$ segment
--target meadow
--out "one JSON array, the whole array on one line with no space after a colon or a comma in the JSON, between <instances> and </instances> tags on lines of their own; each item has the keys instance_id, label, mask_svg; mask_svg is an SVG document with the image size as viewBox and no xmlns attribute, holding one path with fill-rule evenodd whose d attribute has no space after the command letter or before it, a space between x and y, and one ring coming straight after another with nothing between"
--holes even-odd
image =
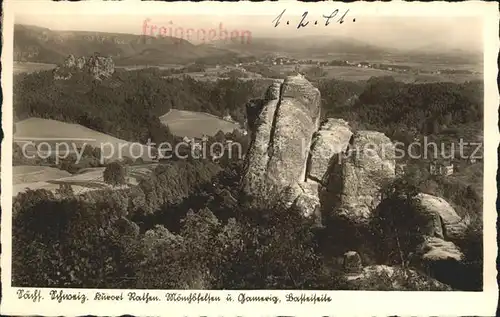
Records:
<instances>
[{"instance_id":1,"label":"meadow","mask_svg":"<svg viewBox=\"0 0 500 317\"><path fill-rule=\"evenodd\" d=\"M29 118L16 123L16 131L14 134L14 141L21 146L26 142L31 142L25 148L28 155L35 155L39 152L45 152L50 148L46 145L41 146L41 142L49 144L51 150L55 151L58 143L63 143L68 145L70 151L78 148L84 145L89 145L96 148L101 148L101 152L105 159L109 160L120 159L120 153L123 157L132 155L135 158L142 154L143 160L148 161L152 160L148 155L147 146L134 143L119 139L104 133L98 132L78 124L71 123L67 123L56 120L37 118ZM60 149L64 150L66 148L61 145ZM65 151L60 151L60 155L65 153Z\"/></svg>"},{"instance_id":2,"label":"meadow","mask_svg":"<svg viewBox=\"0 0 500 317\"><path fill-rule=\"evenodd\" d=\"M32 190L43 189L53 191L59 188L61 184L67 184L71 185L75 193L81 193L92 190L113 188L104 182L103 177L104 167L80 169L79 173L73 175L65 171L56 168L45 166L13 166L13 190L12 195L15 196L19 193L24 191L28 188ZM157 164L145 164L143 165L129 166L125 186L136 186L141 180L146 179L151 175L152 171L156 168Z\"/></svg>"},{"instance_id":3,"label":"meadow","mask_svg":"<svg viewBox=\"0 0 500 317\"><path fill-rule=\"evenodd\" d=\"M58 65L52 64L41 63L29 62L14 62L13 65L13 72L15 76L15 74L24 73L30 73L38 71L50 70L55 68Z\"/></svg>"},{"instance_id":4,"label":"meadow","mask_svg":"<svg viewBox=\"0 0 500 317\"><path fill-rule=\"evenodd\" d=\"M175 135L183 137L186 136L190 138L195 137L200 138L204 135L210 136L214 135L219 131L226 133L232 132L234 129L238 129L239 125L236 123L224 120L216 116L207 113L173 109L172 109L167 113L160 117L160 121L169 127L170 131Z\"/></svg>"}]
</instances>

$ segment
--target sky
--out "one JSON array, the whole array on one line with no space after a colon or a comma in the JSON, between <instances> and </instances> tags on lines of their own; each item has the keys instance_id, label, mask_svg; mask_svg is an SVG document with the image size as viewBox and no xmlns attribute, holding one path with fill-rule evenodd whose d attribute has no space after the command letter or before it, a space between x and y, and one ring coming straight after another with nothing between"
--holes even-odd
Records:
<instances>
[{"instance_id":1,"label":"sky","mask_svg":"<svg viewBox=\"0 0 500 317\"><path fill-rule=\"evenodd\" d=\"M482 21L477 18L455 17L354 17L352 13L347 12L344 24L333 23L325 27L325 19L319 15L309 14L307 18L311 23L302 29L295 28L301 19L301 15L284 13L280 20L280 24L276 27L273 21L281 12L274 15L239 15L235 16L213 15L180 15L142 16L137 14L121 15L67 15L55 14L47 15L39 14L35 15L19 14L15 16L15 23L34 25L48 28L54 30L77 30L139 34L143 32L144 21L149 18L148 25L155 25L159 28L172 26L185 28L204 29L219 28L220 24L227 30L250 31L253 38L262 37L271 37L318 36L347 37L373 45L403 49L430 48L434 46L447 49L460 49L468 51L482 51ZM317 25L313 24L315 20L319 21ZM351 22L353 18L357 18L355 22ZM285 21L291 21L288 26Z\"/></svg>"}]
</instances>

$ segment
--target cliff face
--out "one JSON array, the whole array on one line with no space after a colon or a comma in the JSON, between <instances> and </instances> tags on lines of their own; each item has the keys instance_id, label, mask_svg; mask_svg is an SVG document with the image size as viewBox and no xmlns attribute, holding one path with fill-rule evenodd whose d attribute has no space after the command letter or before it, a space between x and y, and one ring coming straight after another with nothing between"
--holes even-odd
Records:
<instances>
[{"instance_id":1,"label":"cliff face","mask_svg":"<svg viewBox=\"0 0 500 317\"><path fill-rule=\"evenodd\" d=\"M83 56L77 58L73 55L69 55L66 59L63 64L54 69L54 78L66 80L72 77L74 73L81 72L85 72L91 75L94 79L98 80L102 80L109 77L114 73L115 69L115 65L113 59L110 57L103 57L96 54L87 58Z\"/></svg>"},{"instance_id":2,"label":"cliff face","mask_svg":"<svg viewBox=\"0 0 500 317\"><path fill-rule=\"evenodd\" d=\"M251 199L249 203L251 207L258 208L268 207L276 202L281 203L289 207L296 205L309 205L315 190L304 184L305 182L306 164L312 136L318 127L320 112L320 91L302 76L286 77L283 83L275 83L270 86L263 99L254 101L247 106L248 118L248 125L252 133L252 142L246 158L246 172L243 180L242 189L245 196ZM313 208L303 213L311 213ZM301 195L305 196L298 200Z\"/></svg>"},{"instance_id":3,"label":"cliff face","mask_svg":"<svg viewBox=\"0 0 500 317\"><path fill-rule=\"evenodd\" d=\"M342 156L339 169L341 173L331 174L333 184L340 184L339 192L332 191L333 194L339 197L333 212L335 215L347 218L352 222L362 224L369 221L372 213L381 201L380 193L383 186L392 181L395 177L395 149L393 144L389 138L382 133L373 131L359 131L354 134L346 151Z\"/></svg>"},{"instance_id":4,"label":"cliff face","mask_svg":"<svg viewBox=\"0 0 500 317\"><path fill-rule=\"evenodd\" d=\"M390 140L382 133L371 131L359 131L354 136L347 122L340 119L328 119L320 125L320 102L321 98L319 90L303 77L299 75L287 77L283 83L275 83L270 86L263 99L251 101L247 106L248 126L252 133L252 143L247 155L246 170L242 186L243 192L250 202L250 207L261 208L268 208L278 201L287 207L295 206L305 215L318 214L319 211L343 215L355 221L363 221L369 218L371 211L380 203L379 192L384 184L394 178L394 147Z\"/></svg>"}]
</instances>

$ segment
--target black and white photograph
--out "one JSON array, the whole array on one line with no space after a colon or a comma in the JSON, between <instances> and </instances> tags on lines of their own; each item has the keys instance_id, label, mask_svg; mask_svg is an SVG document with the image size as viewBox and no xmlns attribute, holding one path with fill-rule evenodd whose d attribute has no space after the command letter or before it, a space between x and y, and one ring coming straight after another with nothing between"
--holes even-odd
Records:
<instances>
[{"instance_id":1,"label":"black and white photograph","mask_svg":"<svg viewBox=\"0 0 500 317\"><path fill-rule=\"evenodd\" d=\"M119 14L109 8L127 5L102 3L103 11L93 15L87 4L52 3L54 13L26 1L11 6L12 26L5 22L2 34L11 33L3 53L2 88L6 97L3 108L2 197L2 283L19 305L18 313L26 303L34 311L66 305L87 313L93 305L142 305L138 312L156 314L155 303L190 303L268 307L306 305L341 305L335 294L343 291L416 292L429 295L428 299L451 293L479 296L497 290L496 277L495 207L498 134L498 89L495 82L499 27L490 34L493 54L488 55L486 21L499 18L486 12L496 8L477 2L469 17L450 13L461 4L444 4L442 16L407 3L406 10L422 14L389 14L392 3L379 4L388 11L382 15L353 4L250 3L247 10L223 3L203 3L174 13L173 4L154 2L159 9L141 11L142 3ZM350 305L363 306L356 292L342 293ZM7 63L5 51L12 50Z\"/></svg>"}]
</instances>

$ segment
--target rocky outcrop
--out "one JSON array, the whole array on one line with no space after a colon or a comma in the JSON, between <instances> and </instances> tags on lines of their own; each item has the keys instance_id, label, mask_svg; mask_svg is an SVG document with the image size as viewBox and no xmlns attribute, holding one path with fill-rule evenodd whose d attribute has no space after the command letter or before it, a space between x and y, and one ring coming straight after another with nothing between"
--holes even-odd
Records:
<instances>
[{"instance_id":1,"label":"rocky outcrop","mask_svg":"<svg viewBox=\"0 0 500 317\"><path fill-rule=\"evenodd\" d=\"M447 201L442 198L424 193L420 193L414 198L419 210L427 215L431 220L428 227L423 232L425 235L432 236L442 239L454 239L463 236L468 225L456 212L452 206Z\"/></svg>"},{"instance_id":2,"label":"rocky outcrop","mask_svg":"<svg viewBox=\"0 0 500 317\"><path fill-rule=\"evenodd\" d=\"M54 69L54 78L59 79L66 80L70 78L75 74L79 72L85 72L91 75L94 79L101 80L110 77L114 73L115 69L114 60L110 57L102 57L96 54L88 58L82 57L75 58L73 55L69 55L62 64Z\"/></svg>"},{"instance_id":3,"label":"rocky outcrop","mask_svg":"<svg viewBox=\"0 0 500 317\"><path fill-rule=\"evenodd\" d=\"M340 158L342 161L337 169L331 174L329 183L334 185L338 183L337 190L331 190L331 194L337 197L338 201L333 211L335 215L349 220L356 224L366 224L370 219L372 213L381 201L381 190L384 186L395 178L395 147L389 138L382 133L373 131L358 131L352 137L346 152Z\"/></svg>"},{"instance_id":4,"label":"rocky outcrop","mask_svg":"<svg viewBox=\"0 0 500 317\"><path fill-rule=\"evenodd\" d=\"M374 131L352 131L348 123L341 119L329 118L319 125L320 111L320 92L301 75L287 77L284 81L271 84L262 99L251 100L247 105L247 127L251 134L251 143L246 156L245 170L242 181L242 203L249 209L271 209L277 205L298 209L305 217L315 217L321 220L325 215L332 216L326 224L343 226L342 231L349 240L349 234L373 234L370 227L378 219L375 212L380 211L383 189L396 178L395 146L385 134ZM421 193L413 198L416 211L425 215L423 223L415 230L425 241L405 258L405 265L410 264L430 272L433 268L451 264L457 268L465 256L450 240L463 236L468 225L443 198ZM387 289L403 289L413 282L411 289L449 289L445 285L415 271L380 265L363 267L359 253L351 251L344 254L344 267L348 280L360 282L366 290L366 283L381 283L385 279Z\"/></svg>"},{"instance_id":5,"label":"rocky outcrop","mask_svg":"<svg viewBox=\"0 0 500 317\"><path fill-rule=\"evenodd\" d=\"M391 141L382 133L371 131L358 131L354 136L346 120L329 118L319 126L320 108L320 91L301 75L287 77L283 83L273 83L267 90L263 99L253 100L247 104L247 125L252 134L252 142L246 157L246 170L242 185L243 192L254 207L268 207L279 201L286 207L296 207L305 215L313 215L325 210L330 213L341 215L357 222L365 222L380 201L379 193L382 186L395 177L394 147Z\"/></svg>"},{"instance_id":6,"label":"rocky outcrop","mask_svg":"<svg viewBox=\"0 0 500 317\"><path fill-rule=\"evenodd\" d=\"M115 67L113 59L110 56L106 57L95 55L89 58L84 66L88 69L88 71L94 78L99 79L103 79L109 77L114 73Z\"/></svg>"},{"instance_id":7,"label":"rocky outcrop","mask_svg":"<svg viewBox=\"0 0 500 317\"><path fill-rule=\"evenodd\" d=\"M266 208L278 201L288 207L314 205L312 197L318 195L311 193L310 185L305 185L306 164L312 136L318 128L320 111L320 91L302 76L291 76L286 78L282 84L274 83L268 89L263 100L255 100L247 106L248 125L252 134L252 142L246 157L246 169L242 185L242 191L246 197L251 197L251 207L260 208ZM314 214L314 209L305 211L306 214Z\"/></svg>"}]
</instances>

